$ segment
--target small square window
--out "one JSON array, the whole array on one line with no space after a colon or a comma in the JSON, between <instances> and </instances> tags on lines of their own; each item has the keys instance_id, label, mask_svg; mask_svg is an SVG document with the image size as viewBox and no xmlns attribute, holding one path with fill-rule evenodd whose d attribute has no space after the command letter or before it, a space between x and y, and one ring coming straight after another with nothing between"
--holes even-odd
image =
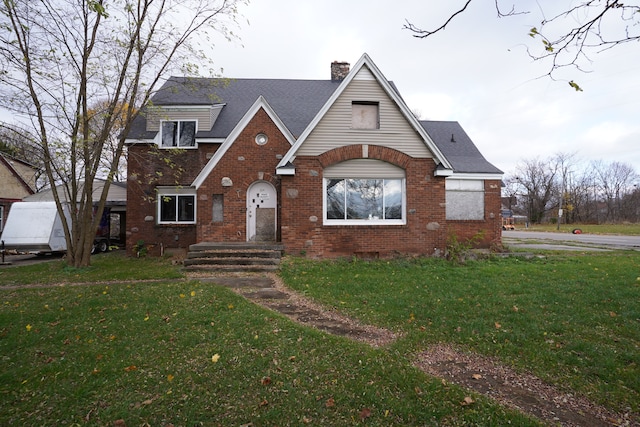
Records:
<instances>
[{"instance_id":1,"label":"small square window","mask_svg":"<svg viewBox=\"0 0 640 427\"><path fill-rule=\"evenodd\" d=\"M352 129L379 129L379 104L376 102L352 102Z\"/></svg>"}]
</instances>

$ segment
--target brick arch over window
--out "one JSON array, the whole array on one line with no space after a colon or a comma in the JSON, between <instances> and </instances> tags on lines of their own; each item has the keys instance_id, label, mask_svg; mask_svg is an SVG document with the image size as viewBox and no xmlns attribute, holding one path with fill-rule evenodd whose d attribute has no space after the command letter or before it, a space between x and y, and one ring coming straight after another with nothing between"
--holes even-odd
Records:
<instances>
[{"instance_id":1,"label":"brick arch over window","mask_svg":"<svg viewBox=\"0 0 640 427\"><path fill-rule=\"evenodd\" d=\"M360 159L364 158L384 161L395 165L403 169L407 169L412 158L411 156L394 149L382 146L372 145L365 146L363 145L351 145L341 147L325 152L319 156L319 161L324 169L334 164L342 162L347 160Z\"/></svg>"}]
</instances>

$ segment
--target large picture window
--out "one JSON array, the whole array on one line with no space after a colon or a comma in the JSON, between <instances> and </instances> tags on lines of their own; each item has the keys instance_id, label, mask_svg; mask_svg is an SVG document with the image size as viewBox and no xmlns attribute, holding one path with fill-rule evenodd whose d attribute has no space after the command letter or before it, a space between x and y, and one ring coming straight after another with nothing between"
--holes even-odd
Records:
<instances>
[{"instance_id":1,"label":"large picture window","mask_svg":"<svg viewBox=\"0 0 640 427\"><path fill-rule=\"evenodd\" d=\"M325 179L325 223L344 224L404 224L404 179L338 178Z\"/></svg>"},{"instance_id":2,"label":"large picture window","mask_svg":"<svg viewBox=\"0 0 640 427\"><path fill-rule=\"evenodd\" d=\"M184 148L185 147L195 147L196 121L161 121L161 143L162 147Z\"/></svg>"},{"instance_id":3,"label":"large picture window","mask_svg":"<svg viewBox=\"0 0 640 427\"><path fill-rule=\"evenodd\" d=\"M195 223L195 195L191 194L176 194L164 193L158 195L158 211L159 223L167 224L186 223Z\"/></svg>"}]
</instances>

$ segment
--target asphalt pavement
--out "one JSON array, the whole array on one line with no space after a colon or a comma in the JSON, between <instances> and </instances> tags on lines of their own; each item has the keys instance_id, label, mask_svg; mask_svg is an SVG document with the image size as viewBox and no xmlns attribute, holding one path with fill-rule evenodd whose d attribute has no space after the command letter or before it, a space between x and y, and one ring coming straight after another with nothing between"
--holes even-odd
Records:
<instances>
[{"instance_id":1,"label":"asphalt pavement","mask_svg":"<svg viewBox=\"0 0 640 427\"><path fill-rule=\"evenodd\" d=\"M578 234L512 230L506 230L502 232L503 243L507 246L524 248L539 249L572 250L581 251L585 250L592 251L615 250L640 250L640 236L605 235L593 234Z\"/></svg>"}]
</instances>

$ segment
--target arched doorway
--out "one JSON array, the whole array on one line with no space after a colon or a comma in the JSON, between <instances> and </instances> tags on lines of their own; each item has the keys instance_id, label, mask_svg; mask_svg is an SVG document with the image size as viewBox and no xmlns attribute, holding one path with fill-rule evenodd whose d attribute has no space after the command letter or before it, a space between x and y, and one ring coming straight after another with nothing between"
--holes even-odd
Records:
<instances>
[{"instance_id":1,"label":"arched doorway","mask_svg":"<svg viewBox=\"0 0 640 427\"><path fill-rule=\"evenodd\" d=\"M277 208L277 195L275 187L266 181L257 181L250 185L247 191L246 199L247 203L247 241L268 242L274 242L276 238Z\"/></svg>"}]
</instances>

